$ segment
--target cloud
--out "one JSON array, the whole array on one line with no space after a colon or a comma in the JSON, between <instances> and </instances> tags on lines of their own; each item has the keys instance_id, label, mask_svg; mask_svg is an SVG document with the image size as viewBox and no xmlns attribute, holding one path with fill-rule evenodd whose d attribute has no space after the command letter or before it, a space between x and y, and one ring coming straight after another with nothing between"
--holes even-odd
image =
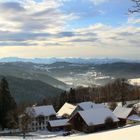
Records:
<instances>
[{"instance_id":1,"label":"cloud","mask_svg":"<svg viewBox=\"0 0 140 140\"><path fill-rule=\"evenodd\" d=\"M62 32L58 33L58 37L61 37L59 38L64 37L72 37L76 35L74 34L76 33L72 32L64 31L66 32Z\"/></svg>"},{"instance_id":2,"label":"cloud","mask_svg":"<svg viewBox=\"0 0 140 140\"><path fill-rule=\"evenodd\" d=\"M6 3L1 3L0 8L2 10L6 10L7 13L7 10L11 12L21 12L26 10L19 4L21 3L13 2L4 2Z\"/></svg>"},{"instance_id":3,"label":"cloud","mask_svg":"<svg viewBox=\"0 0 140 140\"><path fill-rule=\"evenodd\" d=\"M13 42L15 41L10 41L4 42L6 41L0 41L0 47L14 46L19 46L17 47L21 46L19 47L25 46L23 47L28 46L37 46L39 44L35 43L30 43L25 41L21 42L15 42L17 41Z\"/></svg>"},{"instance_id":4,"label":"cloud","mask_svg":"<svg viewBox=\"0 0 140 140\"><path fill-rule=\"evenodd\" d=\"M39 2L32 0L13 0L11 3L10 0L0 0L0 56L10 55L22 57L26 56L36 57L55 56L76 56L78 57L83 56L87 57L94 56L107 56L128 55L137 56L134 55L140 51L139 42L140 44L140 29L138 25L140 19L134 17L129 18L127 22L124 22L124 25L115 26L108 24L103 23L96 21L95 16L102 14L102 9L96 9L100 4L110 1L108 0L81 0L81 4L78 0L43 0ZM125 53L128 48L127 55Z\"/></svg>"},{"instance_id":5,"label":"cloud","mask_svg":"<svg viewBox=\"0 0 140 140\"><path fill-rule=\"evenodd\" d=\"M39 33L25 32L14 32L16 33L10 32L3 32L1 31L0 37L0 41L22 41L35 40L43 38L49 37L52 35L48 33Z\"/></svg>"},{"instance_id":6,"label":"cloud","mask_svg":"<svg viewBox=\"0 0 140 140\"><path fill-rule=\"evenodd\" d=\"M66 14L65 14L58 8L62 5L63 1L57 0L59 1L53 0L44 0L39 3L32 0L18 0L20 1L8 2L1 2L0 5L0 20L1 25L0 30L7 31L23 31L42 32L48 32L50 31L55 32L64 28L66 22L71 20L75 19L75 17L72 13ZM5 12L3 15L3 11Z\"/></svg>"},{"instance_id":7,"label":"cloud","mask_svg":"<svg viewBox=\"0 0 140 140\"><path fill-rule=\"evenodd\" d=\"M128 24L140 24L140 18L136 18L133 17L129 18L128 19Z\"/></svg>"},{"instance_id":8,"label":"cloud","mask_svg":"<svg viewBox=\"0 0 140 140\"><path fill-rule=\"evenodd\" d=\"M94 3L92 4L98 5L104 3L109 2L109 0L91 0L90 1Z\"/></svg>"},{"instance_id":9,"label":"cloud","mask_svg":"<svg viewBox=\"0 0 140 140\"><path fill-rule=\"evenodd\" d=\"M90 46L90 47L94 46L102 48L105 47L116 47L121 48L121 49L129 46L130 47L139 47L140 33L140 28L131 25L116 27L111 26L99 23L98 23L85 28L80 28L74 29L71 31L61 31L53 33L45 32L47 33L42 32L38 33L32 32L14 32L16 33L11 32L1 31L0 37L0 41L6 42L8 41L12 42L13 47L13 43L18 44L17 42L21 41L23 44L26 40L28 44L33 44L36 46L42 46L46 47L53 46L64 46L69 47L73 46L73 49L78 46L85 47ZM8 47L10 44L9 42Z\"/></svg>"}]
</instances>

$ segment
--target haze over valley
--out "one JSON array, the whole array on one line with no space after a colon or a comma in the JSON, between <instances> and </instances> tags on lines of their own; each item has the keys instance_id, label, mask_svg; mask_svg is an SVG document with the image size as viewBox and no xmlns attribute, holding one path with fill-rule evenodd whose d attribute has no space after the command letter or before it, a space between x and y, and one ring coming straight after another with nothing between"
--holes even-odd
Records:
<instances>
[{"instance_id":1,"label":"haze over valley","mask_svg":"<svg viewBox=\"0 0 140 140\"><path fill-rule=\"evenodd\" d=\"M112 59L90 59L72 58L60 59L56 58L50 59L34 59L8 58L0 59L0 77L5 76L9 82L11 90L11 92L18 102L31 101L35 101L43 99L46 96L55 97L61 94L62 90L69 90L71 87L74 88L81 86L85 87L92 86L101 86L113 81L118 78L135 79L140 78L140 64L138 60L134 60ZM133 84L137 84L136 80ZM19 96L22 95L22 98Z\"/></svg>"}]
</instances>

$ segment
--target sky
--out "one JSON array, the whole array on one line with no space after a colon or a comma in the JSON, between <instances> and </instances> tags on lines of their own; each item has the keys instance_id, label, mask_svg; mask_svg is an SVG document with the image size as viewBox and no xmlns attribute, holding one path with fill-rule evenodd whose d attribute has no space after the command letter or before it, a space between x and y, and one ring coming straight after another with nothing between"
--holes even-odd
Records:
<instances>
[{"instance_id":1,"label":"sky","mask_svg":"<svg viewBox=\"0 0 140 140\"><path fill-rule=\"evenodd\" d=\"M0 0L0 57L12 57L33 58L37 57L41 58L50 57L75 57L92 58L119 58L140 59L140 13L134 14L129 14L128 10L135 4L130 0Z\"/></svg>"}]
</instances>

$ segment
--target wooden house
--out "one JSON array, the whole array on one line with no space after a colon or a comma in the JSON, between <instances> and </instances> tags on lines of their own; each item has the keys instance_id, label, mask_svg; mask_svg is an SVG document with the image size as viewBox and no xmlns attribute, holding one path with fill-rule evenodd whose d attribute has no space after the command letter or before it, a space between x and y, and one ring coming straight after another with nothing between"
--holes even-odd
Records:
<instances>
[{"instance_id":1,"label":"wooden house","mask_svg":"<svg viewBox=\"0 0 140 140\"><path fill-rule=\"evenodd\" d=\"M95 109L90 109L82 111L79 111L71 117L69 121L72 125L73 129L80 131L86 132L88 133L98 131L103 129L107 129L117 127L117 124L119 120L117 118L108 108L97 108Z\"/></svg>"}]
</instances>

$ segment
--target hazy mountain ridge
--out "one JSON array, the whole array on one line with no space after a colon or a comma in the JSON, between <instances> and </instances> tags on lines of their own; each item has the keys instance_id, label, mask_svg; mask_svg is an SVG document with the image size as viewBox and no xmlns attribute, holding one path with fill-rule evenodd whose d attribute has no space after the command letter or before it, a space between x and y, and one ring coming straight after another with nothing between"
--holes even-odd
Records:
<instances>
[{"instance_id":1,"label":"hazy mountain ridge","mask_svg":"<svg viewBox=\"0 0 140 140\"><path fill-rule=\"evenodd\" d=\"M2 63L1 61L0 66L0 75L4 75L8 79L10 87L12 94L16 99L17 102L30 101L30 99L33 99L34 101L41 100L45 97L49 97L51 96L53 97L60 94L62 90L53 87L60 87L64 89L67 89L71 87L82 86L90 86L95 84L99 85L103 85L117 78L125 78L127 79L140 78L140 63L131 63L121 62L102 64L99 65L86 63L88 64L75 63L61 62L57 62L50 64L40 64L28 62L14 62L8 63L10 62Z\"/></svg>"},{"instance_id":2,"label":"hazy mountain ridge","mask_svg":"<svg viewBox=\"0 0 140 140\"><path fill-rule=\"evenodd\" d=\"M140 63L128 63L122 62L118 62L116 63L108 64L104 64L96 66L96 70L98 70L102 72L110 75L115 76L115 78L117 78L121 76L122 78L123 76L129 78L127 79L131 78L135 78L140 77Z\"/></svg>"},{"instance_id":3,"label":"hazy mountain ridge","mask_svg":"<svg viewBox=\"0 0 140 140\"><path fill-rule=\"evenodd\" d=\"M0 58L0 62L29 62L41 64L41 63L44 64L51 64L57 62L62 62L75 63L88 64L86 63L91 64L104 64L108 63L123 62L127 62L131 63L130 62L134 63L135 62L140 63L140 60L135 60L137 59L132 60L128 59L112 58L58 58L54 57L50 58L29 58L25 59L27 58L10 57L6 57L4 58Z\"/></svg>"},{"instance_id":4,"label":"hazy mountain ridge","mask_svg":"<svg viewBox=\"0 0 140 140\"><path fill-rule=\"evenodd\" d=\"M28 62L24 63L26 62L13 62L9 63L9 62L7 63L0 63L0 75L11 76L19 78L34 80L39 80L55 87L61 88L63 89L67 88L67 85L64 83L60 81L49 75L50 74L46 71L40 70L35 67L37 67L36 64L35 64ZM39 64L38 66L40 66Z\"/></svg>"},{"instance_id":5,"label":"hazy mountain ridge","mask_svg":"<svg viewBox=\"0 0 140 140\"><path fill-rule=\"evenodd\" d=\"M72 86L86 85L101 84L105 84L117 78L124 78L128 79L139 78L140 76L140 63L131 63L121 62L102 64L98 65L92 64L78 64L64 63L60 62L62 63L57 63L51 64L47 66L48 68L49 73L58 79L69 84L74 85Z\"/></svg>"}]
</instances>

